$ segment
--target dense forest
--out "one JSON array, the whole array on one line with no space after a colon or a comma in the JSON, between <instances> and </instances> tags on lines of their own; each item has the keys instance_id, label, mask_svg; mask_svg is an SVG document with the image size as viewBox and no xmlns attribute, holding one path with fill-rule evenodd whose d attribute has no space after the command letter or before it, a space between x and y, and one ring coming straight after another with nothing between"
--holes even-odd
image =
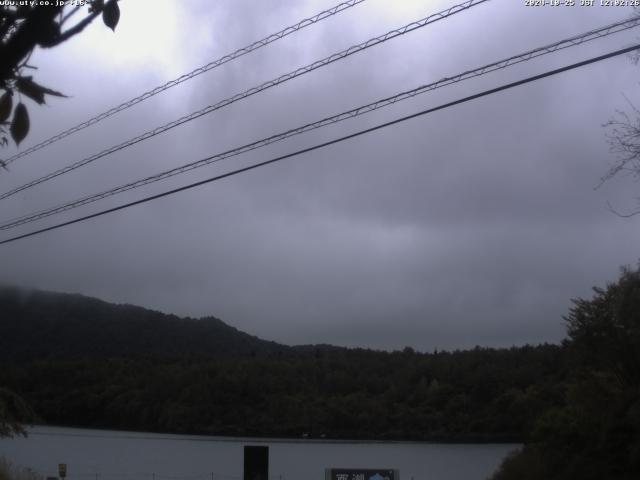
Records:
<instances>
[{"instance_id":1,"label":"dense forest","mask_svg":"<svg viewBox=\"0 0 640 480\"><path fill-rule=\"evenodd\" d=\"M561 403L566 360L562 347L550 345L504 349L477 348L469 351L419 353L407 348L397 353L323 346L288 347L247 335L214 318L184 319L137 307L116 305L81 296L5 288L0 291L0 384L23 397L44 423L152 431L241 435L310 437L470 441L521 440L536 413Z\"/></svg>"},{"instance_id":2,"label":"dense forest","mask_svg":"<svg viewBox=\"0 0 640 480\"><path fill-rule=\"evenodd\" d=\"M603 288L595 288L593 299L574 299L574 306L566 317L568 336L564 343L567 373L562 402L554 407L544 410L530 425L526 433L524 449L507 458L492 480L573 480L628 480L640 478L640 266L637 270L624 269L618 281Z\"/></svg>"}]
</instances>

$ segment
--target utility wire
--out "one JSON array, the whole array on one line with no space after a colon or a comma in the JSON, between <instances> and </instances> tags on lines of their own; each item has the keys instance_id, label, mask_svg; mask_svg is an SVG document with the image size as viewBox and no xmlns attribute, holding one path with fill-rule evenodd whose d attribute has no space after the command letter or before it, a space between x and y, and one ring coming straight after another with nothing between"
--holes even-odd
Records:
<instances>
[{"instance_id":1,"label":"utility wire","mask_svg":"<svg viewBox=\"0 0 640 480\"><path fill-rule=\"evenodd\" d=\"M317 121L211 156L108 190L94 194L54 207L12 219L0 225L0 230L5 230L29 223L82 206L198 168L272 144L303 133L365 114L430 91L465 80L473 78L545 55L636 27L640 24L640 16L638 16L556 42L471 70L424 85Z\"/></svg>"},{"instance_id":2,"label":"utility wire","mask_svg":"<svg viewBox=\"0 0 640 480\"><path fill-rule=\"evenodd\" d=\"M640 49L640 43L621 49L596 57L532 76L453 101L387 122L347 135L268 160L193 183L134 201L58 224L0 241L0 245L5 244L101 216L164 197L255 169L306 153L313 151L357 137L434 112L448 108L532 82L621 55Z\"/></svg>"},{"instance_id":3,"label":"utility wire","mask_svg":"<svg viewBox=\"0 0 640 480\"><path fill-rule=\"evenodd\" d=\"M401 27L329 56L264 83L185 116L112 147L46 175L0 195L0 200L7 198L17 193L74 170L94 161L165 132L180 125L227 106L235 102L246 98L332 63L369 48L451 16L455 14L486 2L490 0L469 0Z\"/></svg>"},{"instance_id":4,"label":"utility wire","mask_svg":"<svg viewBox=\"0 0 640 480\"><path fill-rule=\"evenodd\" d=\"M285 28L264 38L213 61L192 71L143 93L77 125L59 133L3 161L7 165L15 161L99 122L150 98L166 90L189 80L199 75L216 68L296 32L359 4L366 0L348 0L313 16L302 20L294 25Z\"/></svg>"}]
</instances>

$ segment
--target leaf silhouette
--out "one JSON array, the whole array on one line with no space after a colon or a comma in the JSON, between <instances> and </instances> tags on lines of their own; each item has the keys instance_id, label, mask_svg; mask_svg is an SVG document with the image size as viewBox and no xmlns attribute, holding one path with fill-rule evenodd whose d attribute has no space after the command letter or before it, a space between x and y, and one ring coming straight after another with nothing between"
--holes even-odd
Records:
<instances>
[{"instance_id":1,"label":"leaf silhouette","mask_svg":"<svg viewBox=\"0 0 640 480\"><path fill-rule=\"evenodd\" d=\"M18 144L27 136L29 129L30 124L27 109L21 101L17 106L15 110L12 122L10 128L11 135L16 144Z\"/></svg>"},{"instance_id":2,"label":"leaf silhouette","mask_svg":"<svg viewBox=\"0 0 640 480\"><path fill-rule=\"evenodd\" d=\"M120 12L119 7L116 0L109 0L105 5L102 14L103 21L107 27L111 28L114 32L120 17Z\"/></svg>"},{"instance_id":3,"label":"leaf silhouette","mask_svg":"<svg viewBox=\"0 0 640 480\"><path fill-rule=\"evenodd\" d=\"M33 80L31 76L26 77L18 77L16 81L16 88L21 92L41 105L45 103L45 94L47 94L62 97L66 97L66 95L38 84Z\"/></svg>"},{"instance_id":4,"label":"leaf silhouette","mask_svg":"<svg viewBox=\"0 0 640 480\"><path fill-rule=\"evenodd\" d=\"M0 98L0 123L4 122L9 118L13 106L12 97L11 93L7 90Z\"/></svg>"},{"instance_id":5,"label":"leaf silhouette","mask_svg":"<svg viewBox=\"0 0 640 480\"><path fill-rule=\"evenodd\" d=\"M89 9L89 13L98 12L102 10L104 6L104 0L93 0Z\"/></svg>"}]
</instances>

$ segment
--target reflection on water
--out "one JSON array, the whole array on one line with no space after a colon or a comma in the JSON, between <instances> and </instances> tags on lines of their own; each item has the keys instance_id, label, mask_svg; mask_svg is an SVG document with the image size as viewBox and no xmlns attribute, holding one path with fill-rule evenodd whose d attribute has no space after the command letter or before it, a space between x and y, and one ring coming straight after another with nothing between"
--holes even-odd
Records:
<instances>
[{"instance_id":1,"label":"reflection on water","mask_svg":"<svg viewBox=\"0 0 640 480\"><path fill-rule=\"evenodd\" d=\"M324 468L383 468L399 470L401 480L484 480L496 469L502 458L517 446L512 444L461 444L343 442L214 437L139 433L47 427L36 427L30 430L29 438L0 439L0 455L17 464L30 467L46 476L56 476L58 463L67 463L67 479L72 480L124 480L133 479L156 480L236 480L242 478L244 445L269 445L270 476L274 480L291 480L324 479Z\"/></svg>"}]
</instances>

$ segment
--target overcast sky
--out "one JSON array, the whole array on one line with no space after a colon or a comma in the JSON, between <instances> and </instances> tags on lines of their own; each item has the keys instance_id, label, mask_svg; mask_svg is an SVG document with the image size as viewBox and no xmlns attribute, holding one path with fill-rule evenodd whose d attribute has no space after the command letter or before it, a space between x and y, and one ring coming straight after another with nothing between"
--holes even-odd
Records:
<instances>
[{"instance_id":1,"label":"overcast sky","mask_svg":"<svg viewBox=\"0 0 640 480\"><path fill-rule=\"evenodd\" d=\"M192 317L211 315L249 333L288 344L321 343L389 349L411 346L420 350L519 345L561 341L570 298L590 296L590 288L616 279L620 265L635 265L640 257L640 216L622 220L607 209L607 201L622 212L635 209L640 184L626 176L593 190L612 162L602 125L619 110L630 110L626 98L640 105L640 67L620 57L403 123L378 132L140 206L0 247L0 282L87 295ZM1 221L115 186L542 45L628 17L633 11L618 7L526 7L524 0L493 0L247 99L1 202ZM335 4L338 0L121 0L121 20L114 34L99 21L64 46L34 54L35 79L71 96L67 99L52 98L45 107L28 104L33 121L23 149L162 83ZM453 0L368 0L362 4L184 84L12 164L0 177L2 192L172 120L330 54L457 3ZM1 233L3 239L315 144L504 83L633 44L640 32L633 30L420 96L390 108L308 134L28 226ZM17 151L12 147L0 152L6 157Z\"/></svg>"}]
</instances>

